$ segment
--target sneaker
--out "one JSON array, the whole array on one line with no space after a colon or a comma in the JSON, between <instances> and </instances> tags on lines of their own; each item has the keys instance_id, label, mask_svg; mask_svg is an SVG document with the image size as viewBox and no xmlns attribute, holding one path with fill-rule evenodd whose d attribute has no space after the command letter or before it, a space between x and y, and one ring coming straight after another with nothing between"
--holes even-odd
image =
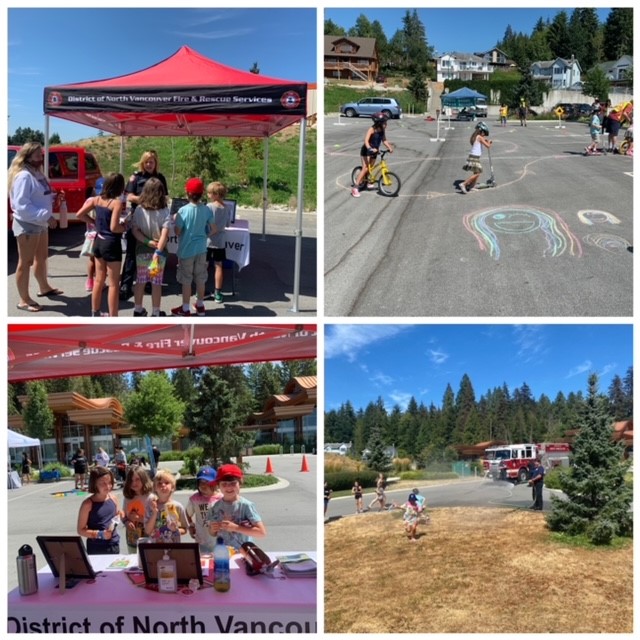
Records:
<instances>
[{"instance_id":1,"label":"sneaker","mask_svg":"<svg viewBox=\"0 0 640 640\"><path fill-rule=\"evenodd\" d=\"M182 305L178 306L178 307L171 309L171 313L173 316L177 316L190 317L191 315L190 311L189 310L185 311L182 306Z\"/></svg>"},{"instance_id":2,"label":"sneaker","mask_svg":"<svg viewBox=\"0 0 640 640\"><path fill-rule=\"evenodd\" d=\"M218 303L222 303L223 301L223 297L220 291L216 291L214 295L215 302Z\"/></svg>"},{"instance_id":3,"label":"sneaker","mask_svg":"<svg viewBox=\"0 0 640 640\"><path fill-rule=\"evenodd\" d=\"M92 317L109 317L109 314L104 312L98 311L92 311Z\"/></svg>"},{"instance_id":4,"label":"sneaker","mask_svg":"<svg viewBox=\"0 0 640 640\"><path fill-rule=\"evenodd\" d=\"M90 277L88 277L85 283L85 287L86 291L92 291L93 289L94 283L94 279Z\"/></svg>"},{"instance_id":5,"label":"sneaker","mask_svg":"<svg viewBox=\"0 0 640 640\"><path fill-rule=\"evenodd\" d=\"M146 317L148 314L146 309L141 309L143 310L139 311L134 310L133 315L135 317Z\"/></svg>"},{"instance_id":6,"label":"sneaker","mask_svg":"<svg viewBox=\"0 0 640 640\"><path fill-rule=\"evenodd\" d=\"M360 192L358 188L357 187L353 187L351 191L351 193L352 197L356 197L356 198L360 197Z\"/></svg>"},{"instance_id":7,"label":"sneaker","mask_svg":"<svg viewBox=\"0 0 640 640\"><path fill-rule=\"evenodd\" d=\"M152 313L152 316L150 317L166 317L166 315L167 315L165 311L160 311L156 313Z\"/></svg>"},{"instance_id":8,"label":"sneaker","mask_svg":"<svg viewBox=\"0 0 640 640\"><path fill-rule=\"evenodd\" d=\"M205 306L203 303L199 303L195 305L195 309L196 315L200 317L205 316Z\"/></svg>"},{"instance_id":9,"label":"sneaker","mask_svg":"<svg viewBox=\"0 0 640 640\"><path fill-rule=\"evenodd\" d=\"M464 183L460 183L459 187L460 191L464 194L468 193L467 189Z\"/></svg>"}]
</instances>

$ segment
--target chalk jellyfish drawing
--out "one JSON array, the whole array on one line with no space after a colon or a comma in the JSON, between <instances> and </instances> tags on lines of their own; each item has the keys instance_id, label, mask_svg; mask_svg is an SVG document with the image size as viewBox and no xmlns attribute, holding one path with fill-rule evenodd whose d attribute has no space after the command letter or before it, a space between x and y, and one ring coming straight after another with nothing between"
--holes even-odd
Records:
<instances>
[{"instance_id":1,"label":"chalk jellyfish drawing","mask_svg":"<svg viewBox=\"0 0 640 640\"><path fill-rule=\"evenodd\" d=\"M611 213L599 210L581 210L577 213L579 221L586 225L603 224L613 224L615 225L620 224L620 220Z\"/></svg>"},{"instance_id":2,"label":"chalk jellyfish drawing","mask_svg":"<svg viewBox=\"0 0 640 640\"><path fill-rule=\"evenodd\" d=\"M626 240L619 236L608 234L589 234L583 237L583 240L585 244L599 248L611 253L626 253L631 244Z\"/></svg>"},{"instance_id":3,"label":"chalk jellyfish drawing","mask_svg":"<svg viewBox=\"0 0 640 640\"><path fill-rule=\"evenodd\" d=\"M579 239L571 232L568 226L556 212L513 205L502 207L466 214L463 219L464 226L476 239L481 250L486 251L496 260L500 259L501 252L498 236L503 234L508 235L532 233L538 231L542 233L545 243L542 257L557 257L567 252L572 256L581 257L582 249Z\"/></svg>"}]
</instances>

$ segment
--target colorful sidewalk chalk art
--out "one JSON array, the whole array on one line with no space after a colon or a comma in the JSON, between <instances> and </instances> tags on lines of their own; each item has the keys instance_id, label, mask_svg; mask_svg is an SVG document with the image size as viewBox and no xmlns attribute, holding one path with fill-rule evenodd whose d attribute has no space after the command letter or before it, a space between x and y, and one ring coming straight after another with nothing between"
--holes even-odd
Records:
<instances>
[{"instance_id":1,"label":"colorful sidewalk chalk art","mask_svg":"<svg viewBox=\"0 0 640 640\"><path fill-rule=\"evenodd\" d=\"M83 491L75 489L71 490L65 491L60 491L52 493L51 495L56 498L62 498L66 497L70 495L75 495L83 497L90 495L87 491Z\"/></svg>"},{"instance_id":2,"label":"colorful sidewalk chalk art","mask_svg":"<svg viewBox=\"0 0 640 640\"><path fill-rule=\"evenodd\" d=\"M582 257L582 248L579 240L570 230L568 226L556 212L516 205L510 205L502 207L489 209L464 215L463 222L464 226L476 239L481 250L488 251L490 256L496 260L500 260L501 250L498 239L499 235L512 235L539 232L543 235L545 242L543 257L557 257L567 252L574 257Z\"/></svg>"},{"instance_id":3,"label":"colorful sidewalk chalk art","mask_svg":"<svg viewBox=\"0 0 640 640\"><path fill-rule=\"evenodd\" d=\"M599 210L581 210L577 213L579 221L586 225L603 224L612 224L616 225L621 223L617 217L611 213Z\"/></svg>"},{"instance_id":4,"label":"colorful sidewalk chalk art","mask_svg":"<svg viewBox=\"0 0 640 640\"><path fill-rule=\"evenodd\" d=\"M631 245L631 243L619 236L608 234L597 234L589 234L583 237L583 240L585 244L596 247L611 253L626 253Z\"/></svg>"}]
</instances>

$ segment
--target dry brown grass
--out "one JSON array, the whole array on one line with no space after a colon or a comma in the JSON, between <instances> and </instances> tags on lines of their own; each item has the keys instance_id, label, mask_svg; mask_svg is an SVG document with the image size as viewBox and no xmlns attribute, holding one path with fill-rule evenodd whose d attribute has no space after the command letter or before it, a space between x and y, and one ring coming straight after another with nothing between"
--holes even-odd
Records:
<instances>
[{"instance_id":1,"label":"dry brown grass","mask_svg":"<svg viewBox=\"0 0 640 640\"><path fill-rule=\"evenodd\" d=\"M474 508L446 508L431 510L431 525L419 527L418 543L410 543L404 535L399 512L360 515L341 519L325 526L325 632L332 633L631 633L633 629L633 551L631 543L624 549L590 549L571 547L550 541L543 515L524 511Z\"/></svg>"}]
</instances>

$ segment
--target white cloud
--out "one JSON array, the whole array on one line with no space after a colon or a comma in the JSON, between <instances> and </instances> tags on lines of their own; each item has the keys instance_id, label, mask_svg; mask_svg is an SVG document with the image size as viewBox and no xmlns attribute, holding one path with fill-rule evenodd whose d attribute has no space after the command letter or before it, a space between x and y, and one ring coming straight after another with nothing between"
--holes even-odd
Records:
<instances>
[{"instance_id":1,"label":"white cloud","mask_svg":"<svg viewBox=\"0 0 640 640\"><path fill-rule=\"evenodd\" d=\"M515 338L515 343L518 347L517 356L525 362L539 361L547 352L546 339L543 327L536 325L515 325L513 331Z\"/></svg>"},{"instance_id":2,"label":"white cloud","mask_svg":"<svg viewBox=\"0 0 640 640\"><path fill-rule=\"evenodd\" d=\"M215 40L240 37L256 33L254 28L238 28L237 29L221 30L206 32L200 32L196 31L190 32L173 31L172 34L177 36L208 40Z\"/></svg>"},{"instance_id":3,"label":"white cloud","mask_svg":"<svg viewBox=\"0 0 640 640\"><path fill-rule=\"evenodd\" d=\"M406 410L410 401L414 394L399 391L395 391L390 394L390 397L394 404L399 405L402 410Z\"/></svg>"},{"instance_id":4,"label":"white cloud","mask_svg":"<svg viewBox=\"0 0 640 640\"><path fill-rule=\"evenodd\" d=\"M325 343L325 359L344 356L351 362L355 361L360 353L371 345L394 336L411 327L409 326L387 325L328 325L326 330Z\"/></svg>"},{"instance_id":5,"label":"white cloud","mask_svg":"<svg viewBox=\"0 0 640 640\"><path fill-rule=\"evenodd\" d=\"M370 380L372 383L384 386L390 386L393 382L393 378L383 373L378 371L379 372L374 373Z\"/></svg>"},{"instance_id":6,"label":"white cloud","mask_svg":"<svg viewBox=\"0 0 640 640\"><path fill-rule=\"evenodd\" d=\"M441 350L430 349L428 352L430 360L434 364L438 365L442 364L448 360L449 356L450 355Z\"/></svg>"},{"instance_id":7,"label":"white cloud","mask_svg":"<svg viewBox=\"0 0 640 640\"><path fill-rule=\"evenodd\" d=\"M572 368L566 376L566 378L570 378L579 375L581 375L592 370L592 362L589 360L587 360L582 363Z\"/></svg>"},{"instance_id":8,"label":"white cloud","mask_svg":"<svg viewBox=\"0 0 640 640\"><path fill-rule=\"evenodd\" d=\"M617 368L617 364L615 363L611 363L603 366L602 370L601 370L597 376L602 377L608 374L612 371L613 371Z\"/></svg>"}]
</instances>

